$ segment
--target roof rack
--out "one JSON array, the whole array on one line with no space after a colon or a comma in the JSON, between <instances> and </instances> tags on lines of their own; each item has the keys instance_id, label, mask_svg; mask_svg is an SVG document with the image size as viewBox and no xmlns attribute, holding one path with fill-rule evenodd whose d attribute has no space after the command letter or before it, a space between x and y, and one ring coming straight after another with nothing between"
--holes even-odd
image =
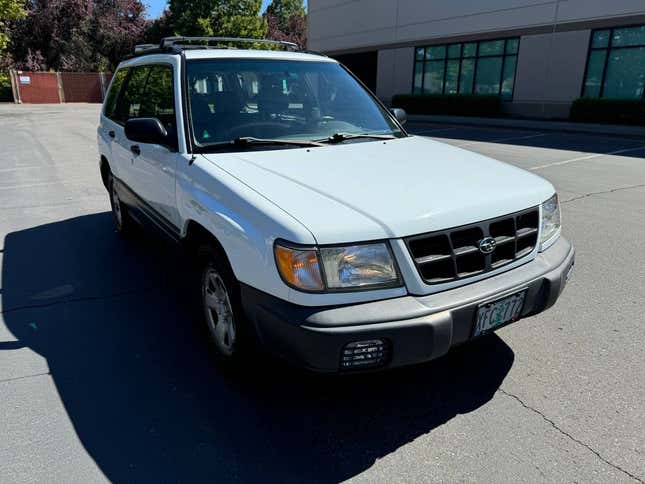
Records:
<instances>
[{"instance_id":1,"label":"roof rack","mask_svg":"<svg viewBox=\"0 0 645 484\"><path fill-rule=\"evenodd\" d=\"M163 50L168 49L186 47L190 46L206 48L213 45L232 43L248 43L246 44L256 43L268 45L280 46L290 51L299 51L300 47L296 44L291 42L262 39L245 38L225 37L190 37L177 36L173 37L167 37L162 39L159 45L159 49Z\"/></svg>"},{"instance_id":2,"label":"roof rack","mask_svg":"<svg viewBox=\"0 0 645 484\"><path fill-rule=\"evenodd\" d=\"M145 55L165 53L178 54L185 50L194 49L233 49L236 47L226 46L221 44L239 43L272 45L282 47L287 51L309 53L325 56L322 54L301 49L296 43L264 39L225 37L192 37L174 36L163 38L159 45L155 44L140 44L136 45L133 53L123 58L128 59Z\"/></svg>"},{"instance_id":3,"label":"roof rack","mask_svg":"<svg viewBox=\"0 0 645 484\"><path fill-rule=\"evenodd\" d=\"M159 48L159 46L155 44L137 44L136 46L135 44L134 54L141 54L147 51L154 50Z\"/></svg>"}]
</instances>

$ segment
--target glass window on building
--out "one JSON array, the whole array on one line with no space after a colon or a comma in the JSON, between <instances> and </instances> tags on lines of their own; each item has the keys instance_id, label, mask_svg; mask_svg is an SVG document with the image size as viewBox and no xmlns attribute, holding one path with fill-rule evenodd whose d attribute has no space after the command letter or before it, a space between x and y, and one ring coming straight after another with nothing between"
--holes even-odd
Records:
<instances>
[{"instance_id":1,"label":"glass window on building","mask_svg":"<svg viewBox=\"0 0 645 484\"><path fill-rule=\"evenodd\" d=\"M609 98L636 99L645 98L645 24L644 26L607 29L593 31L583 91L583 96L596 98L600 97Z\"/></svg>"},{"instance_id":2,"label":"glass window on building","mask_svg":"<svg viewBox=\"0 0 645 484\"><path fill-rule=\"evenodd\" d=\"M512 100L519 47L519 38L510 38L475 42L444 44L415 48L415 59L413 83L413 94L474 94L499 95L506 100Z\"/></svg>"}]
</instances>

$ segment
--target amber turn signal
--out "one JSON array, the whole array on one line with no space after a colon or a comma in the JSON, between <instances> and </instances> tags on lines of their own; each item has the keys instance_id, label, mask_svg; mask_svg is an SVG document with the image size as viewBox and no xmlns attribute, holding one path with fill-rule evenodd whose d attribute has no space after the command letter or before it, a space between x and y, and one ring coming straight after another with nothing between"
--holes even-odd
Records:
<instances>
[{"instance_id":1,"label":"amber turn signal","mask_svg":"<svg viewBox=\"0 0 645 484\"><path fill-rule=\"evenodd\" d=\"M276 244L274 248L276 261L280 273L285 282L289 285L297 289L308 291L322 291L324 287L321 275L317 251L310 248L296 248L288 247Z\"/></svg>"}]
</instances>

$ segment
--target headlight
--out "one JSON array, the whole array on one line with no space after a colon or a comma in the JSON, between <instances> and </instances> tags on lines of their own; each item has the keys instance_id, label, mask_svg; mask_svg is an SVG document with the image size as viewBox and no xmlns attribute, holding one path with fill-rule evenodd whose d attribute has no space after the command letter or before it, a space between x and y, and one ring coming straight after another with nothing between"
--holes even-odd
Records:
<instances>
[{"instance_id":1,"label":"headlight","mask_svg":"<svg viewBox=\"0 0 645 484\"><path fill-rule=\"evenodd\" d=\"M282 277L288 285L305 291L342 290L387 287L400 285L400 279L391 253L387 244L382 242L361 245L341 246L336 247L304 248L292 247L278 242L275 246L275 253L278 269Z\"/></svg>"},{"instance_id":2,"label":"headlight","mask_svg":"<svg viewBox=\"0 0 645 484\"><path fill-rule=\"evenodd\" d=\"M385 243L368 244L343 247L320 248L320 252L328 289L335 289L382 285L391 285L398 282L398 275L388 247Z\"/></svg>"},{"instance_id":3,"label":"headlight","mask_svg":"<svg viewBox=\"0 0 645 484\"><path fill-rule=\"evenodd\" d=\"M561 219L557 193L553 195L553 196L542 204L540 250L543 250L550 246L557 238L560 232L561 224Z\"/></svg>"}]
</instances>

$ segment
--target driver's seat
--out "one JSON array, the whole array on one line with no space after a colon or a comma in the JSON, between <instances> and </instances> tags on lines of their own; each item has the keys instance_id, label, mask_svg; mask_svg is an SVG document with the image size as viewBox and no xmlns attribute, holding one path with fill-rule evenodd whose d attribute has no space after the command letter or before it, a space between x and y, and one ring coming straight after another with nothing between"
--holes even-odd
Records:
<instances>
[{"instance_id":1,"label":"driver's seat","mask_svg":"<svg viewBox=\"0 0 645 484\"><path fill-rule=\"evenodd\" d=\"M263 120L272 120L279 119L280 114L284 114L288 111L289 103L289 96L283 92L282 82L274 76L268 76L263 79L258 96L258 110Z\"/></svg>"},{"instance_id":2,"label":"driver's seat","mask_svg":"<svg viewBox=\"0 0 645 484\"><path fill-rule=\"evenodd\" d=\"M234 128L241 123L242 117L242 103L236 93L229 91L221 91L213 93L197 95L193 97L194 101L193 114L193 120L196 136L200 139L207 142L221 141L227 139L229 130Z\"/></svg>"}]
</instances>

